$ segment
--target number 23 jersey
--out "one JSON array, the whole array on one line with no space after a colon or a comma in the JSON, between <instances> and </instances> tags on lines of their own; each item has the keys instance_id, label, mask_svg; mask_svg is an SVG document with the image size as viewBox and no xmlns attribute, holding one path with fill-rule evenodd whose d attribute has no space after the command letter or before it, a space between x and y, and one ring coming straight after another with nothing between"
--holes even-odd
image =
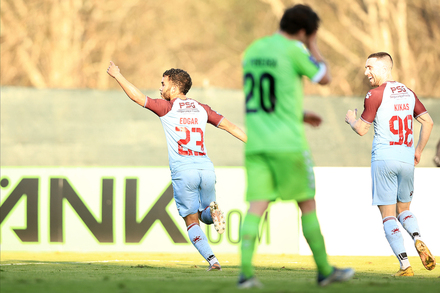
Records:
<instances>
[{"instance_id":1,"label":"number 23 jersey","mask_svg":"<svg viewBox=\"0 0 440 293\"><path fill-rule=\"evenodd\" d=\"M158 115L162 123L166 138L168 147L169 165L172 174L187 169L203 169L214 170L213 164L207 155L205 143L205 129L207 122L217 127L221 123L223 116L214 111L208 106L188 98L183 100L179 98L169 101L162 99L151 99L148 96L145 107Z\"/></svg>"},{"instance_id":2,"label":"number 23 jersey","mask_svg":"<svg viewBox=\"0 0 440 293\"><path fill-rule=\"evenodd\" d=\"M413 119L427 112L424 106L413 92L403 84L395 81L391 81L385 83L378 87L369 91L366 96L364 102L364 110L360 119L369 124L374 123L374 137L372 149L372 161L381 160L396 160L410 164L414 164L414 148Z\"/></svg>"}]
</instances>

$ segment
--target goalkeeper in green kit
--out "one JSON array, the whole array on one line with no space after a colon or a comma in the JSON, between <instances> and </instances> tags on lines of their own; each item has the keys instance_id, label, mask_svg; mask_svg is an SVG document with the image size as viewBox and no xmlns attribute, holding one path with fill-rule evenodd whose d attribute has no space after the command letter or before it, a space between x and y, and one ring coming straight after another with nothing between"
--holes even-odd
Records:
<instances>
[{"instance_id":1,"label":"goalkeeper in green kit","mask_svg":"<svg viewBox=\"0 0 440 293\"><path fill-rule=\"evenodd\" d=\"M250 204L241 231L241 271L238 283L239 288L261 287L261 283L255 278L252 263L260 220L270 202L277 200L296 200L301 211L301 219L303 234L311 249L318 271L318 284L322 287L331 283L349 280L355 274L352 269L338 269L328 263L325 245L316 213L315 197L315 181L309 147L305 136L304 123L308 123L315 127L321 124L321 117L312 112L303 110L303 95L302 76L306 76L313 82L323 85L331 81L329 70L318 50L316 40L320 18L309 6L297 5L286 10L280 22L280 30L275 34L256 40L245 50L242 62L246 103L246 124L248 139L245 149L245 163L247 175L247 186L246 199Z\"/></svg>"}]
</instances>

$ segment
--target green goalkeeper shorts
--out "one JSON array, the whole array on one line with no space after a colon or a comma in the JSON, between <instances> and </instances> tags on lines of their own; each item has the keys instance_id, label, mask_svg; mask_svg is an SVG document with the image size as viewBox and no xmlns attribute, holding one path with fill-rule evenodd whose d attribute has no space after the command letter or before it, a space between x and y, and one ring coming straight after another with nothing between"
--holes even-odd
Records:
<instances>
[{"instance_id":1,"label":"green goalkeeper shorts","mask_svg":"<svg viewBox=\"0 0 440 293\"><path fill-rule=\"evenodd\" d=\"M315 179L313 169L313 163L309 151L302 152L272 153L266 153L246 154L245 158L245 162L247 177L247 184L246 201L274 201L278 198L282 200L293 200L300 202L314 198L315 194Z\"/></svg>"}]
</instances>

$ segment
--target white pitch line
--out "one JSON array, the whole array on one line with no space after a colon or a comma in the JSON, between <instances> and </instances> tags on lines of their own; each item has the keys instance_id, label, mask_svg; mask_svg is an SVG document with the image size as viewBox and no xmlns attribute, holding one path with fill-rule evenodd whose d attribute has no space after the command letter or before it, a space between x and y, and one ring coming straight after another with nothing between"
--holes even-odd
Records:
<instances>
[{"instance_id":1,"label":"white pitch line","mask_svg":"<svg viewBox=\"0 0 440 293\"><path fill-rule=\"evenodd\" d=\"M104 263L111 262L191 262L191 263L195 261L184 261L172 260L168 261L158 260L105 260L103 261L91 261L77 262L80 263L95 263L106 262Z\"/></svg>"},{"instance_id":2,"label":"white pitch line","mask_svg":"<svg viewBox=\"0 0 440 293\"><path fill-rule=\"evenodd\" d=\"M179 262L186 263L194 263L194 261L184 261L172 260L168 261L158 260L103 260L101 261L91 261L71 262L49 262L29 263L16 263L0 264L0 266L15 265L23 265L44 264L77 264L96 263L100 263L121 262L168 262L181 263Z\"/></svg>"},{"instance_id":3,"label":"white pitch line","mask_svg":"<svg viewBox=\"0 0 440 293\"><path fill-rule=\"evenodd\" d=\"M39 264L54 264L52 263L13 263L9 264L0 264L0 266L15 265L24 265Z\"/></svg>"}]
</instances>

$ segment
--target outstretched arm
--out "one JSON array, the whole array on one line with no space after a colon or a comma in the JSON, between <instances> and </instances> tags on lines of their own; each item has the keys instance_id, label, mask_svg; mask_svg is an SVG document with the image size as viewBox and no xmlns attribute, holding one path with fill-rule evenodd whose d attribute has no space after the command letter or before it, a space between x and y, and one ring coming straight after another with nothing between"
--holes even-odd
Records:
<instances>
[{"instance_id":1,"label":"outstretched arm","mask_svg":"<svg viewBox=\"0 0 440 293\"><path fill-rule=\"evenodd\" d=\"M355 111L348 110L348 111L345 118L345 122L350 125L353 130L359 135L361 136L365 135L368 131L371 125L365 122L361 119L356 119L357 113L357 109L353 110Z\"/></svg>"},{"instance_id":2,"label":"outstretched arm","mask_svg":"<svg viewBox=\"0 0 440 293\"><path fill-rule=\"evenodd\" d=\"M142 106L144 106L145 105L146 97L141 91L127 80L125 78L120 72L120 71L119 67L115 65L112 61L110 61L110 65L108 69L107 68L107 73L115 79L130 99Z\"/></svg>"},{"instance_id":3,"label":"outstretched arm","mask_svg":"<svg viewBox=\"0 0 440 293\"><path fill-rule=\"evenodd\" d=\"M420 161L422 152L427 143L433 127L433 121L429 114L427 113L426 113L416 118L417 121L421 123L421 128L418 143L415 149L415 151L414 164L417 165Z\"/></svg>"},{"instance_id":4,"label":"outstretched arm","mask_svg":"<svg viewBox=\"0 0 440 293\"><path fill-rule=\"evenodd\" d=\"M237 126L225 118L223 118L223 119L219 125L218 128L225 130L237 138L244 142L247 142L247 135Z\"/></svg>"}]
</instances>

